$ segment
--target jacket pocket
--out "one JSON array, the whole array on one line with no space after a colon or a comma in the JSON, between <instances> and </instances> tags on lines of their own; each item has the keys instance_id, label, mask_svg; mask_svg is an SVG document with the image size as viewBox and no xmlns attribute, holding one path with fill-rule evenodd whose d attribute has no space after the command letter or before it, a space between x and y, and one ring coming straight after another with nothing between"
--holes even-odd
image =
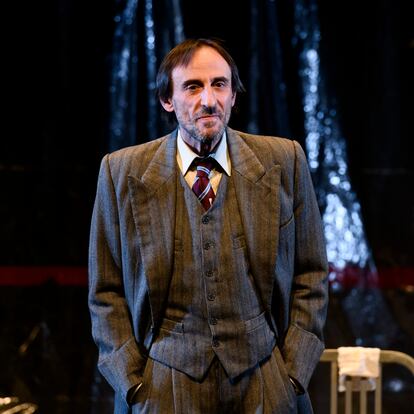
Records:
<instances>
[{"instance_id":1,"label":"jacket pocket","mask_svg":"<svg viewBox=\"0 0 414 414\"><path fill-rule=\"evenodd\" d=\"M166 318L164 318L160 327L160 329L171 332L180 333L184 333L184 324L181 322L174 321Z\"/></svg>"},{"instance_id":2,"label":"jacket pocket","mask_svg":"<svg viewBox=\"0 0 414 414\"><path fill-rule=\"evenodd\" d=\"M267 323L265 315L265 311L258 315L258 316L246 321L245 320L246 333L248 333L256 329L265 323Z\"/></svg>"}]
</instances>

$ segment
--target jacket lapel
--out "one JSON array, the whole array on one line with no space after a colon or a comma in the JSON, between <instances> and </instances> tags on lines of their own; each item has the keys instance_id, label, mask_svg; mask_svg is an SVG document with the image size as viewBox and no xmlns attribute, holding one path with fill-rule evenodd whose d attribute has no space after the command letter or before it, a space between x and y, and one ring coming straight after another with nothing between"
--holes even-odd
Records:
<instances>
[{"instance_id":1,"label":"jacket lapel","mask_svg":"<svg viewBox=\"0 0 414 414\"><path fill-rule=\"evenodd\" d=\"M160 320L160 313L167 295L172 272L173 258L175 223L176 189L176 134L174 133L168 136L158 149L141 178L132 175L128 177L128 182L133 215L137 231L140 251L143 268L147 278L153 323L154 328Z\"/></svg>"},{"instance_id":2,"label":"jacket lapel","mask_svg":"<svg viewBox=\"0 0 414 414\"><path fill-rule=\"evenodd\" d=\"M280 165L273 165L266 168L253 151L235 131L227 129L229 149L232 166L232 173L235 186L237 199L244 229L248 251L250 266L265 309L270 313L274 273L277 252L280 206L279 196L280 182Z\"/></svg>"},{"instance_id":3,"label":"jacket lapel","mask_svg":"<svg viewBox=\"0 0 414 414\"><path fill-rule=\"evenodd\" d=\"M131 202L134 219L137 230L142 263L147 279L153 322L155 328L160 319L160 314L167 296L173 269L173 261L175 222L176 192L176 133L173 133L160 145L141 178L130 175L128 181ZM277 250L280 207L279 197L280 181L280 166L276 165L266 168L255 153L236 132L227 128L228 144L237 199L244 229L251 269L265 309L270 312L274 273Z\"/></svg>"}]
</instances>

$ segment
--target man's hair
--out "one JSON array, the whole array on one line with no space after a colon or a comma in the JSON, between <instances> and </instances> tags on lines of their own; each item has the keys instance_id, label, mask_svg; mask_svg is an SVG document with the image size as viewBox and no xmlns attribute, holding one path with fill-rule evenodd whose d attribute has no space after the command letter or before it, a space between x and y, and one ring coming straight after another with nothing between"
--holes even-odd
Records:
<instances>
[{"instance_id":1,"label":"man's hair","mask_svg":"<svg viewBox=\"0 0 414 414\"><path fill-rule=\"evenodd\" d=\"M157 77L157 93L160 100L164 102L171 98L172 94L172 71L177 67L182 66L186 67L189 63L196 51L203 47L210 47L217 51L224 59L228 64L231 70L231 82L233 95L237 92L242 92L245 90L239 76L238 69L232 57L222 44L222 41L215 39L209 39L201 38L199 39L187 39L173 48L165 57L160 66Z\"/></svg>"}]
</instances>

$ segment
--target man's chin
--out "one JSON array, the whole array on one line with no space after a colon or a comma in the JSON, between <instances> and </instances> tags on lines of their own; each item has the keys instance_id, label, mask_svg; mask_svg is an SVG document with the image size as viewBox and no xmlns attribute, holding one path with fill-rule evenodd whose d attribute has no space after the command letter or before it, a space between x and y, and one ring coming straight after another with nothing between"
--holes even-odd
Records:
<instances>
[{"instance_id":1,"label":"man's chin","mask_svg":"<svg viewBox=\"0 0 414 414\"><path fill-rule=\"evenodd\" d=\"M224 128L215 126L214 128L204 128L199 131L199 137L200 137L202 141L207 142L212 141L218 137L220 138L224 131Z\"/></svg>"}]
</instances>

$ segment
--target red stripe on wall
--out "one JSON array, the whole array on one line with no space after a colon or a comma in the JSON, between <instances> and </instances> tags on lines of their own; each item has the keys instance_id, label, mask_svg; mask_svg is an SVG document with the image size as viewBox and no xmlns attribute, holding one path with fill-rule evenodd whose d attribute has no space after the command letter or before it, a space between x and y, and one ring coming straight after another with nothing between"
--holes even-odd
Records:
<instances>
[{"instance_id":1,"label":"red stripe on wall","mask_svg":"<svg viewBox=\"0 0 414 414\"><path fill-rule=\"evenodd\" d=\"M378 287L386 289L391 288L403 288L409 286L414 287L414 267L386 267L380 268L375 272L371 272L356 266L348 266L342 269L335 269L334 267L330 267L330 281L332 284L336 283L343 288L350 288L358 286L371 287Z\"/></svg>"},{"instance_id":2,"label":"red stripe on wall","mask_svg":"<svg viewBox=\"0 0 414 414\"><path fill-rule=\"evenodd\" d=\"M80 266L76 267L70 266L0 266L0 285L5 286L31 286L40 285L49 281L53 281L59 285L70 286L87 286L87 268ZM391 268L382 268L378 269L378 277L371 275L364 276L368 281L368 285L372 286L376 285L382 288L398 288L410 286L414 287L414 267L393 267ZM334 281L345 288L357 286L361 280L361 273L360 269L353 267L347 267L339 272L335 272L335 277Z\"/></svg>"},{"instance_id":3,"label":"red stripe on wall","mask_svg":"<svg viewBox=\"0 0 414 414\"><path fill-rule=\"evenodd\" d=\"M39 285L52 280L53 281L60 285L75 286L87 286L87 267L57 266L0 266L0 285L7 286L30 286Z\"/></svg>"},{"instance_id":4,"label":"red stripe on wall","mask_svg":"<svg viewBox=\"0 0 414 414\"><path fill-rule=\"evenodd\" d=\"M414 287L414 267L395 267L391 268L379 268L379 286L382 288L390 288L407 287L409 286Z\"/></svg>"}]
</instances>

